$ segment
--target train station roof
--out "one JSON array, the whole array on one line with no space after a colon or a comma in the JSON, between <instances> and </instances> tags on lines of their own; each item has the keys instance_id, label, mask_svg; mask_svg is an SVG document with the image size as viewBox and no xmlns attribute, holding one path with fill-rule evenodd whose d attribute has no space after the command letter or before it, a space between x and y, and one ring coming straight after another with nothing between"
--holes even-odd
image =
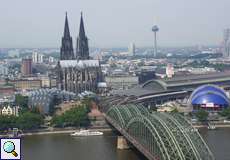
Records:
<instances>
[{"instance_id":1,"label":"train station roof","mask_svg":"<svg viewBox=\"0 0 230 160\"><path fill-rule=\"evenodd\" d=\"M181 91L188 91L190 92L194 90L201 85L210 84L225 85L222 83L229 83L230 85L230 72L217 72L219 73L209 74L198 75L182 76L176 77L168 79L155 79L148 81L133 88L126 90L114 90L110 93L114 95L127 96L135 96L140 97L148 95L153 95L163 93L167 93Z\"/></svg>"}]
</instances>

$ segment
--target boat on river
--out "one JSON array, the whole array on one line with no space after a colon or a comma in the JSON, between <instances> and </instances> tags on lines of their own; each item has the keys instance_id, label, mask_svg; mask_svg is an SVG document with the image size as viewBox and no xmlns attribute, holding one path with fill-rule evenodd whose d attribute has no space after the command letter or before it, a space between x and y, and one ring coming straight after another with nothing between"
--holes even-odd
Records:
<instances>
[{"instance_id":1,"label":"boat on river","mask_svg":"<svg viewBox=\"0 0 230 160\"><path fill-rule=\"evenodd\" d=\"M210 130L215 130L216 128L216 126L211 124L212 123L208 123L208 127L206 127Z\"/></svg>"},{"instance_id":2,"label":"boat on river","mask_svg":"<svg viewBox=\"0 0 230 160\"><path fill-rule=\"evenodd\" d=\"M103 132L88 130L82 130L75 132L69 135L74 136L98 136L103 135Z\"/></svg>"}]
</instances>

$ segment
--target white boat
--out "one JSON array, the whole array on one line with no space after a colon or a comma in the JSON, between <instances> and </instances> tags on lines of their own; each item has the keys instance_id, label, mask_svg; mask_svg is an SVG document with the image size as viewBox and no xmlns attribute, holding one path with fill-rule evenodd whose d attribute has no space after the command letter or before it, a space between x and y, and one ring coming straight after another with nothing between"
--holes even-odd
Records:
<instances>
[{"instance_id":1,"label":"white boat","mask_svg":"<svg viewBox=\"0 0 230 160\"><path fill-rule=\"evenodd\" d=\"M208 129L211 130L215 130L217 128L215 126L210 124L209 122L208 124Z\"/></svg>"},{"instance_id":2,"label":"white boat","mask_svg":"<svg viewBox=\"0 0 230 160\"><path fill-rule=\"evenodd\" d=\"M70 135L73 136L98 136L103 135L103 132L96 131L86 130L81 130L76 132L75 132Z\"/></svg>"},{"instance_id":3,"label":"white boat","mask_svg":"<svg viewBox=\"0 0 230 160\"><path fill-rule=\"evenodd\" d=\"M208 126L208 129L211 130L215 130L216 128L216 127L212 125L213 126Z\"/></svg>"}]
</instances>

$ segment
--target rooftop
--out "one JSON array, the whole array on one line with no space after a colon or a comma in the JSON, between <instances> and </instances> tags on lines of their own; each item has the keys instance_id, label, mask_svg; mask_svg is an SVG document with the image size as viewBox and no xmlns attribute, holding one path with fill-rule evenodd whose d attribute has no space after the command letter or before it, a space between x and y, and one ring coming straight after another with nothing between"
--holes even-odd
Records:
<instances>
[{"instance_id":1,"label":"rooftop","mask_svg":"<svg viewBox=\"0 0 230 160\"><path fill-rule=\"evenodd\" d=\"M60 65L62 68L75 67L81 69L82 69L86 67L99 67L99 61L97 60L62 60L60 61Z\"/></svg>"},{"instance_id":2,"label":"rooftop","mask_svg":"<svg viewBox=\"0 0 230 160\"><path fill-rule=\"evenodd\" d=\"M143 84L137 86L131 89L125 90L114 90L110 93L117 95L135 96L139 97L148 95L152 95L156 94L173 92L178 91L187 90L191 91L197 87L198 86L205 84L212 84L220 82L230 82L230 72L223 72L221 73L198 75L184 76L176 77L169 79L157 79L151 80Z\"/></svg>"}]
</instances>

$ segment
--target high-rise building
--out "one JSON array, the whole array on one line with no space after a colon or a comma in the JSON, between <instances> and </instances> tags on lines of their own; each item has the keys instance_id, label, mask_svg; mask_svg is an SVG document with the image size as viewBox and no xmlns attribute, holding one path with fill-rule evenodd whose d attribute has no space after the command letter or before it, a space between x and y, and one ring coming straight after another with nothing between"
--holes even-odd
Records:
<instances>
[{"instance_id":1,"label":"high-rise building","mask_svg":"<svg viewBox=\"0 0 230 160\"><path fill-rule=\"evenodd\" d=\"M166 70L166 74L168 78L172 78L173 77L175 73L174 74L174 69L173 64L167 64Z\"/></svg>"},{"instance_id":2,"label":"high-rise building","mask_svg":"<svg viewBox=\"0 0 230 160\"><path fill-rule=\"evenodd\" d=\"M128 49L129 51L129 55L131 56L135 56L135 50L136 52L135 44L133 43L131 43Z\"/></svg>"},{"instance_id":3,"label":"high-rise building","mask_svg":"<svg viewBox=\"0 0 230 160\"><path fill-rule=\"evenodd\" d=\"M43 62L44 55L42 54L38 54L38 63L43 63L44 61Z\"/></svg>"},{"instance_id":4,"label":"high-rise building","mask_svg":"<svg viewBox=\"0 0 230 160\"><path fill-rule=\"evenodd\" d=\"M37 63L38 61L38 52L33 52L32 55L32 59L33 63Z\"/></svg>"},{"instance_id":5,"label":"high-rise building","mask_svg":"<svg viewBox=\"0 0 230 160\"><path fill-rule=\"evenodd\" d=\"M48 59L49 63L53 63L54 61L54 57L50 56L49 57Z\"/></svg>"},{"instance_id":6,"label":"high-rise building","mask_svg":"<svg viewBox=\"0 0 230 160\"><path fill-rule=\"evenodd\" d=\"M73 48L72 37L70 35L68 20L67 14L66 12L65 23L64 30L64 34L62 38L62 43L60 53L60 60L70 60L75 59Z\"/></svg>"},{"instance_id":7,"label":"high-rise building","mask_svg":"<svg viewBox=\"0 0 230 160\"><path fill-rule=\"evenodd\" d=\"M76 51L76 58L81 60L85 60L90 59L89 54L88 39L85 33L85 31L83 17L82 12L81 14L80 25L79 34L77 38Z\"/></svg>"},{"instance_id":8,"label":"high-rise building","mask_svg":"<svg viewBox=\"0 0 230 160\"><path fill-rule=\"evenodd\" d=\"M37 53L39 52L33 52L32 55L32 59L33 63L43 63L43 61L44 55L42 54Z\"/></svg>"},{"instance_id":9,"label":"high-rise building","mask_svg":"<svg viewBox=\"0 0 230 160\"><path fill-rule=\"evenodd\" d=\"M28 58L24 59L22 59L22 61L21 72L23 76L28 76L32 74L32 59Z\"/></svg>"},{"instance_id":10,"label":"high-rise building","mask_svg":"<svg viewBox=\"0 0 230 160\"><path fill-rule=\"evenodd\" d=\"M0 65L0 75L5 75L3 76L8 75L8 71L9 71L7 66L3 65Z\"/></svg>"},{"instance_id":11,"label":"high-rise building","mask_svg":"<svg viewBox=\"0 0 230 160\"><path fill-rule=\"evenodd\" d=\"M223 57L230 57L230 28L228 28L224 30L224 38L223 45L224 43L223 52Z\"/></svg>"}]
</instances>

